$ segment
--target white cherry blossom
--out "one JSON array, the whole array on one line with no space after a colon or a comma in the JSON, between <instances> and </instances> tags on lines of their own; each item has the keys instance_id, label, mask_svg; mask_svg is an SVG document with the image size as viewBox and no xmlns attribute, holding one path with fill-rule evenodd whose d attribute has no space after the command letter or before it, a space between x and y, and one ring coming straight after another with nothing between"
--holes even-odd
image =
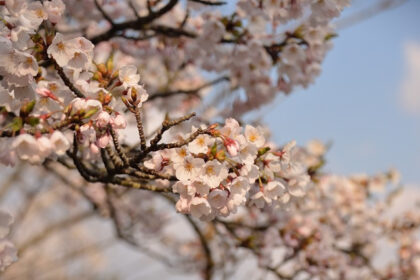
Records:
<instances>
[{"instance_id":1,"label":"white cherry blossom","mask_svg":"<svg viewBox=\"0 0 420 280\"><path fill-rule=\"evenodd\" d=\"M128 65L123 67L119 70L119 80L121 81L122 85L126 90L130 87L137 86L140 80L140 76L137 72L137 67L136 67L132 65Z\"/></svg>"},{"instance_id":2,"label":"white cherry blossom","mask_svg":"<svg viewBox=\"0 0 420 280\"><path fill-rule=\"evenodd\" d=\"M70 147L70 143L69 142L62 132L61 132L57 130L55 131L54 131L50 138L51 143L53 147L54 153L60 156L64 155L69 148Z\"/></svg>"},{"instance_id":3,"label":"white cherry blossom","mask_svg":"<svg viewBox=\"0 0 420 280\"><path fill-rule=\"evenodd\" d=\"M197 218L201 218L210 214L211 212L211 207L207 199L199 197L194 197L191 201L190 203L189 210L192 216Z\"/></svg>"},{"instance_id":4,"label":"white cherry blossom","mask_svg":"<svg viewBox=\"0 0 420 280\"><path fill-rule=\"evenodd\" d=\"M208 185L212 188L218 187L222 180L224 180L228 174L228 172L227 168L216 160L211 160L213 161L209 161L203 166L201 166L201 172L200 177L203 182L204 183Z\"/></svg>"},{"instance_id":5,"label":"white cherry blossom","mask_svg":"<svg viewBox=\"0 0 420 280\"><path fill-rule=\"evenodd\" d=\"M180 181L185 182L193 181L196 179L200 172L201 168L204 164L203 160L199 158L195 158L191 156L186 156L188 157L185 157L183 162L179 162L175 167L176 171L176 176Z\"/></svg>"}]
</instances>

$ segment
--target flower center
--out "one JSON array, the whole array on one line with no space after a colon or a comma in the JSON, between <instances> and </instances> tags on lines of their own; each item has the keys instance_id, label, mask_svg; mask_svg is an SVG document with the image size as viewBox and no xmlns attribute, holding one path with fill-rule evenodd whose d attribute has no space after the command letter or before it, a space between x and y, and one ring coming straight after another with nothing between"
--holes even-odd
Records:
<instances>
[{"instance_id":1,"label":"flower center","mask_svg":"<svg viewBox=\"0 0 420 280\"><path fill-rule=\"evenodd\" d=\"M193 168L193 165L189 162L188 161L185 165L185 169L189 172L191 172Z\"/></svg>"},{"instance_id":2,"label":"flower center","mask_svg":"<svg viewBox=\"0 0 420 280\"><path fill-rule=\"evenodd\" d=\"M57 45L57 47L60 51L64 51L65 50L65 46L63 42L59 42Z\"/></svg>"},{"instance_id":3,"label":"flower center","mask_svg":"<svg viewBox=\"0 0 420 280\"><path fill-rule=\"evenodd\" d=\"M257 135L256 134L252 134L249 136L249 140L252 142L255 142L257 139Z\"/></svg>"},{"instance_id":4,"label":"flower center","mask_svg":"<svg viewBox=\"0 0 420 280\"><path fill-rule=\"evenodd\" d=\"M206 169L206 174L209 175L215 175L214 167L212 166L208 166Z\"/></svg>"}]
</instances>

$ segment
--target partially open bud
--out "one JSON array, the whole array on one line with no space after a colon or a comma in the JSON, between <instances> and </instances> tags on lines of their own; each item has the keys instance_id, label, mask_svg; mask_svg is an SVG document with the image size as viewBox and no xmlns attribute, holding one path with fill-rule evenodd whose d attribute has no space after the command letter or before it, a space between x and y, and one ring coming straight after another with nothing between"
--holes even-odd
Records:
<instances>
[{"instance_id":1,"label":"partially open bud","mask_svg":"<svg viewBox=\"0 0 420 280\"><path fill-rule=\"evenodd\" d=\"M215 137L219 137L221 135L220 131L216 130L216 127L219 125L217 124L214 124L210 125L207 129L210 133L211 135Z\"/></svg>"},{"instance_id":2,"label":"partially open bud","mask_svg":"<svg viewBox=\"0 0 420 280\"><path fill-rule=\"evenodd\" d=\"M96 123L98 127L102 127L102 128L107 126L110 121L110 116L108 112L104 111L102 111L98 116L96 120Z\"/></svg>"},{"instance_id":3,"label":"partially open bud","mask_svg":"<svg viewBox=\"0 0 420 280\"><path fill-rule=\"evenodd\" d=\"M110 140L110 136L109 134L105 134L101 136L97 139L95 144L99 147L101 148L105 148L108 144Z\"/></svg>"},{"instance_id":4,"label":"partially open bud","mask_svg":"<svg viewBox=\"0 0 420 280\"><path fill-rule=\"evenodd\" d=\"M223 143L226 148L228 152L231 156L236 156L238 153L240 147L238 142L235 140L229 137L223 137L224 142Z\"/></svg>"}]
</instances>

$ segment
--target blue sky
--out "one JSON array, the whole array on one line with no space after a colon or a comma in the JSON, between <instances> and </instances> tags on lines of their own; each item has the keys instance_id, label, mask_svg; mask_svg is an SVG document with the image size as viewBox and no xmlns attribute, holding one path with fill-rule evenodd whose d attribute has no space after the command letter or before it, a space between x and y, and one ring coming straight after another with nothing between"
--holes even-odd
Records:
<instances>
[{"instance_id":1,"label":"blue sky","mask_svg":"<svg viewBox=\"0 0 420 280\"><path fill-rule=\"evenodd\" d=\"M333 145L327 156L328 164L326 170L344 174L367 172L371 174L395 167L400 170L404 183L420 183L420 114L408 113L401 103L401 88L405 78L407 65L411 61L406 56L407 45L417 45L420 54L420 1L412 0L399 7L385 11L374 17L360 23L339 31L339 37L334 40L334 48L328 53L323 65L323 72L313 85L305 90L299 90L287 98L279 97L275 104L264 109L264 121L273 130L273 137L279 144L295 138L301 145L314 138L326 141L332 141ZM360 1L354 1L354 7L346 13L363 6ZM420 88L415 93L419 101Z\"/></svg>"}]
</instances>

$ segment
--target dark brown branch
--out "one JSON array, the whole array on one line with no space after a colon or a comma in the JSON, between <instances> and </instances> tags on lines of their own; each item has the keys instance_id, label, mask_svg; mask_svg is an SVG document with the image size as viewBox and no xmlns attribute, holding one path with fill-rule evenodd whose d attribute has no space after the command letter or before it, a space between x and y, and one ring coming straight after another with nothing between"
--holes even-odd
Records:
<instances>
[{"instance_id":1,"label":"dark brown branch","mask_svg":"<svg viewBox=\"0 0 420 280\"><path fill-rule=\"evenodd\" d=\"M113 164L111 159L108 158L107 151L105 149L101 148L100 151L102 160L104 164L107 171L108 176L114 174L115 169L114 164Z\"/></svg>"},{"instance_id":2,"label":"dark brown branch","mask_svg":"<svg viewBox=\"0 0 420 280\"><path fill-rule=\"evenodd\" d=\"M128 174L134 177L145 180L153 180L157 179L156 176L132 169L125 171L124 173Z\"/></svg>"},{"instance_id":3,"label":"dark brown branch","mask_svg":"<svg viewBox=\"0 0 420 280\"><path fill-rule=\"evenodd\" d=\"M227 3L223 1L209 2L211 1L197 0L189 0L189 1L205 5L210 6L219 6L224 5Z\"/></svg>"},{"instance_id":4,"label":"dark brown branch","mask_svg":"<svg viewBox=\"0 0 420 280\"><path fill-rule=\"evenodd\" d=\"M121 23L115 23L109 30L90 39L92 43L96 45L97 43L108 40L113 37L121 31L128 29L139 30L143 30L144 26L151 23L171 10L178 2L178 0L170 0L166 5L159 10L150 13L144 17L139 17L134 20Z\"/></svg>"},{"instance_id":5,"label":"dark brown branch","mask_svg":"<svg viewBox=\"0 0 420 280\"><path fill-rule=\"evenodd\" d=\"M187 138L183 140L178 142L162 144L158 144L153 146L149 146L146 150L142 151L130 159L130 165L132 166L138 164L140 160L141 160L147 156L150 152L167 149L178 148L183 146L186 145L194 140L200 135L203 134L207 134L211 133L208 130L198 129Z\"/></svg>"},{"instance_id":6,"label":"dark brown branch","mask_svg":"<svg viewBox=\"0 0 420 280\"><path fill-rule=\"evenodd\" d=\"M56 61L54 61L55 67L57 71L58 74L63 81L66 86L78 97L83 98L85 98L85 96L82 92L77 89L69 79L64 72L63 68L58 65Z\"/></svg>"},{"instance_id":7,"label":"dark brown branch","mask_svg":"<svg viewBox=\"0 0 420 280\"><path fill-rule=\"evenodd\" d=\"M115 131L111 126L109 126L109 130L113 141L114 147L117 152L118 155L126 167L127 166L129 165L129 160L124 152L125 151L123 151L118 139L118 136Z\"/></svg>"},{"instance_id":8,"label":"dark brown branch","mask_svg":"<svg viewBox=\"0 0 420 280\"><path fill-rule=\"evenodd\" d=\"M110 145L108 145L105 149L107 153L107 154L110 158L113 163L115 168L118 169L122 168L124 165L124 164L121 159L117 154L116 155L113 149L112 149Z\"/></svg>"},{"instance_id":9,"label":"dark brown branch","mask_svg":"<svg viewBox=\"0 0 420 280\"><path fill-rule=\"evenodd\" d=\"M78 157L77 155L78 151L78 145L77 140L76 133L74 133L73 144L73 152L67 151L68 156L72 158L75 165L77 169L81 175L86 181L91 182L98 182L99 180L100 175L98 171L89 170Z\"/></svg>"},{"instance_id":10,"label":"dark brown branch","mask_svg":"<svg viewBox=\"0 0 420 280\"><path fill-rule=\"evenodd\" d=\"M181 123L190 119L196 115L194 112L190 114L180 118L174 120L170 120L167 118L164 120L161 127L154 138L150 141L150 146L155 147L159 142L162 138L163 134L172 127L177 125Z\"/></svg>"},{"instance_id":11,"label":"dark brown branch","mask_svg":"<svg viewBox=\"0 0 420 280\"><path fill-rule=\"evenodd\" d=\"M144 166L137 166L137 170L138 169L142 172L146 174L148 174L152 175L156 178L169 180L174 181L175 181L178 179L174 176L168 175L159 173L158 171L151 169L148 168Z\"/></svg>"},{"instance_id":12,"label":"dark brown branch","mask_svg":"<svg viewBox=\"0 0 420 280\"><path fill-rule=\"evenodd\" d=\"M98 2L98 0L95 0L94 2L96 7L100 12L103 17L109 22L111 26L114 26L115 25L112 19L112 17L111 19L107 13L106 13L102 7Z\"/></svg>"},{"instance_id":13,"label":"dark brown branch","mask_svg":"<svg viewBox=\"0 0 420 280\"><path fill-rule=\"evenodd\" d=\"M136 105L135 106L133 112L135 116L137 125L138 132L139 134L141 150L144 151L146 150L146 141L143 126L140 108Z\"/></svg>"},{"instance_id":14,"label":"dark brown branch","mask_svg":"<svg viewBox=\"0 0 420 280\"><path fill-rule=\"evenodd\" d=\"M172 187L160 188L156 186L143 184L137 181L135 181L131 178L124 178L116 176L108 180L113 184L120 185L126 187L138 189L141 189L156 192L172 192Z\"/></svg>"},{"instance_id":15,"label":"dark brown branch","mask_svg":"<svg viewBox=\"0 0 420 280\"><path fill-rule=\"evenodd\" d=\"M128 3L129 6L136 18L138 19L140 18L138 14L138 12L134 6L133 2L131 1L133 0L129 0Z\"/></svg>"},{"instance_id":16,"label":"dark brown branch","mask_svg":"<svg viewBox=\"0 0 420 280\"><path fill-rule=\"evenodd\" d=\"M200 135L203 134L208 134L210 133L206 130L199 129L193 133L187 138L181 141L173 143L161 144L156 145L156 148L152 150L155 150L153 151L159 150L177 148L179 148L191 142Z\"/></svg>"}]
</instances>

